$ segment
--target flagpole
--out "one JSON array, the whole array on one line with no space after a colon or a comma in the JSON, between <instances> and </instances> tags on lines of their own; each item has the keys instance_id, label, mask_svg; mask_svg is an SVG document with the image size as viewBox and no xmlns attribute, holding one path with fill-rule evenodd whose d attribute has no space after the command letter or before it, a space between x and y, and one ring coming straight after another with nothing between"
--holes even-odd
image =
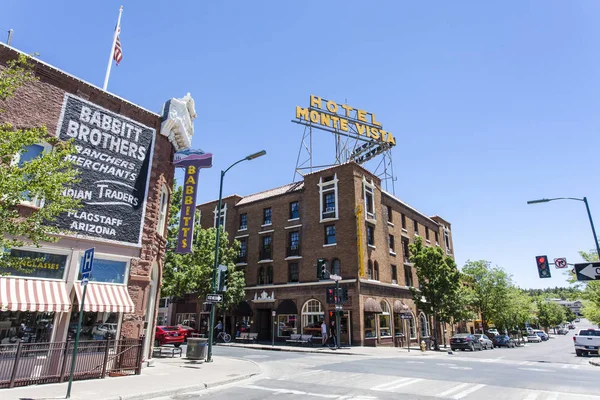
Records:
<instances>
[{"instance_id":1,"label":"flagpole","mask_svg":"<svg viewBox=\"0 0 600 400\"><path fill-rule=\"evenodd\" d=\"M120 6L119 14L116 28L113 37L110 55L109 58L104 83L103 90L107 90L108 83L111 70L114 53L115 49L116 41L120 31L120 25L121 17L123 9L123 6Z\"/></svg>"}]
</instances>

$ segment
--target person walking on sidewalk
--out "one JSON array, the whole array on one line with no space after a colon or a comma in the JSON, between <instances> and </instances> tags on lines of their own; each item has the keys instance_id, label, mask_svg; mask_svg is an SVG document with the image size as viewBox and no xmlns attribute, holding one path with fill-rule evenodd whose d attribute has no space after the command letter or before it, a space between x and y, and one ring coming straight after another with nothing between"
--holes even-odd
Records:
<instances>
[{"instance_id":1,"label":"person walking on sidewalk","mask_svg":"<svg viewBox=\"0 0 600 400\"><path fill-rule=\"evenodd\" d=\"M327 326L324 320L323 320L321 324L322 345L323 346L325 346L328 338L327 331Z\"/></svg>"},{"instance_id":2,"label":"person walking on sidewalk","mask_svg":"<svg viewBox=\"0 0 600 400\"><path fill-rule=\"evenodd\" d=\"M214 339L215 339L214 341L215 343L221 333L223 329L223 325L221 321L219 321L215 328L216 335Z\"/></svg>"},{"instance_id":3,"label":"person walking on sidewalk","mask_svg":"<svg viewBox=\"0 0 600 400\"><path fill-rule=\"evenodd\" d=\"M330 334L332 341L332 347L335 348L337 347L337 338L336 334L337 334L335 322L333 319L330 323Z\"/></svg>"}]
</instances>

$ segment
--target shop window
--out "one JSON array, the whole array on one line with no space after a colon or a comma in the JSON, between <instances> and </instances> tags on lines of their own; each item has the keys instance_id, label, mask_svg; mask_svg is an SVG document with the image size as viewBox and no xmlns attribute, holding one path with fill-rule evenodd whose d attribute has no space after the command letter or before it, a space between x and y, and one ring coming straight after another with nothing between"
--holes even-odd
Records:
<instances>
[{"instance_id":1,"label":"shop window","mask_svg":"<svg viewBox=\"0 0 600 400\"><path fill-rule=\"evenodd\" d=\"M337 197L338 183L337 174L332 177L325 177L327 178L320 177L319 185L320 191L320 211L321 221L328 219L338 219L338 195Z\"/></svg>"},{"instance_id":2,"label":"shop window","mask_svg":"<svg viewBox=\"0 0 600 400\"><path fill-rule=\"evenodd\" d=\"M295 283L299 282L299 272L298 263L289 263L288 266L288 282L291 283Z\"/></svg>"},{"instance_id":3,"label":"shop window","mask_svg":"<svg viewBox=\"0 0 600 400\"><path fill-rule=\"evenodd\" d=\"M56 313L52 312L34 312L12 311L2 311L0 314L0 344L17 344L20 339L26 343L30 343L51 342Z\"/></svg>"},{"instance_id":4,"label":"shop window","mask_svg":"<svg viewBox=\"0 0 600 400\"><path fill-rule=\"evenodd\" d=\"M246 230L247 228L247 214L245 213L241 214L240 213L239 225L239 229L237 230Z\"/></svg>"},{"instance_id":5,"label":"shop window","mask_svg":"<svg viewBox=\"0 0 600 400\"><path fill-rule=\"evenodd\" d=\"M177 313L176 316L176 325L180 325L187 326L194 328L196 328L196 314L194 313Z\"/></svg>"},{"instance_id":6,"label":"shop window","mask_svg":"<svg viewBox=\"0 0 600 400\"><path fill-rule=\"evenodd\" d=\"M158 220L157 231L161 236L165 236L166 223L168 215L169 197L169 193L167 188L164 184L161 186L160 199Z\"/></svg>"},{"instance_id":7,"label":"shop window","mask_svg":"<svg viewBox=\"0 0 600 400\"><path fill-rule=\"evenodd\" d=\"M290 220L299 219L299 202L297 201L295 201L290 203L290 213L289 218Z\"/></svg>"},{"instance_id":8,"label":"shop window","mask_svg":"<svg viewBox=\"0 0 600 400\"><path fill-rule=\"evenodd\" d=\"M226 218L227 210L227 204L223 204L220 213L217 210L218 207L216 205L214 210L213 212L214 214L213 228L214 227L220 226L225 227Z\"/></svg>"},{"instance_id":9,"label":"shop window","mask_svg":"<svg viewBox=\"0 0 600 400\"><path fill-rule=\"evenodd\" d=\"M399 313L394 313L394 335L397 336L404 336L404 325L406 324L405 320L401 319L401 314Z\"/></svg>"},{"instance_id":10,"label":"shop window","mask_svg":"<svg viewBox=\"0 0 600 400\"><path fill-rule=\"evenodd\" d=\"M420 332L422 338L431 336L430 335L429 326L429 323L426 315L422 312L419 314L419 318Z\"/></svg>"},{"instance_id":11,"label":"shop window","mask_svg":"<svg viewBox=\"0 0 600 400\"><path fill-rule=\"evenodd\" d=\"M379 281L379 265L377 261L374 262L373 273L373 280Z\"/></svg>"},{"instance_id":12,"label":"shop window","mask_svg":"<svg viewBox=\"0 0 600 400\"><path fill-rule=\"evenodd\" d=\"M297 317L294 313L293 315L278 315L278 320L277 333L278 337L288 337L293 334L297 334L297 327L296 323L297 321Z\"/></svg>"},{"instance_id":13,"label":"shop window","mask_svg":"<svg viewBox=\"0 0 600 400\"><path fill-rule=\"evenodd\" d=\"M325 244L327 245L332 244L336 244L336 230L335 225L327 225L324 227L325 231Z\"/></svg>"},{"instance_id":14,"label":"shop window","mask_svg":"<svg viewBox=\"0 0 600 400\"><path fill-rule=\"evenodd\" d=\"M336 258L337 259L333 259L331 263L331 267L332 273L336 275L341 276L341 264L340 260Z\"/></svg>"},{"instance_id":15,"label":"shop window","mask_svg":"<svg viewBox=\"0 0 600 400\"><path fill-rule=\"evenodd\" d=\"M125 284L128 270L128 263L124 261L111 260L94 257L92 273L89 280L94 282L115 283ZM83 264L83 256L80 258L78 280L81 280Z\"/></svg>"},{"instance_id":16,"label":"shop window","mask_svg":"<svg viewBox=\"0 0 600 400\"><path fill-rule=\"evenodd\" d=\"M17 249L11 249L9 253L10 255L10 261L4 266L0 267L0 275L22 276L39 278L56 279L62 280L64 275L65 268L68 257L64 255L39 252ZM10 267L11 262L15 264L15 268Z\"/></svg>"},{"instance_id":17,"label":"shop window","mask_svg":"<svg viewBox=\"0 0 600 400\"><path fill-rule=\"evenodd\" d=\"M389 304L387 302L382 300L380 304L383 311L379 316L379 327L380 337L387 337L391 336L391 317Z\"/></svg>"},{"instance_id":18,"label":"shop window","mask_svg":"<svg viewBox=\"0 0 600 400\"><path fill-rule=\"evenodd\" d=\"M376 338L377 336L376 331L375 318L375 314L371 313L365 313L364 316L364 320L365 338Z\"/></svg>"},{"instance_id":19,"label":"shop window","mask_svg":"<svg viewBox=\"0 0 600 400\"><path fill-rule=\"evenodd\" d=\"M118 313L108 312L83 312L82 324L80 334L80 340L105 340L108 338L117 338L117 334L119 321L119 317ZM79 316L79 311L73 311L71 314L68 331L71 338L74 339L76 332ZM79 310L80 307L76 300L73 306L73 310Z\"/></svg>"},{"instance_id":20,"label":"shop window","mask_svg":"<svg viewBox=\"0 0 600 400\"><path fill-rule=\"evenodd\" d=\"M302 334L313 334L313 339L317 338L321 338L321 324L324 320L325 315L322 306L321 302L315 299L311 299L306 302L303 306L302 311Z\"/></svg>"}]
</instances>

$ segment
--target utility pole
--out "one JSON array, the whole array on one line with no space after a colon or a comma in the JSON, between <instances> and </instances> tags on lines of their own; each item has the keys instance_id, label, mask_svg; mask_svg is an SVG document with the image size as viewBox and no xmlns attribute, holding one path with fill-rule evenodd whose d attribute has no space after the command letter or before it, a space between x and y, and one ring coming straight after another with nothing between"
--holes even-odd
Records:
<instances>
[{"instance_id":1,"label":"utility pole","mask_svg":"<svg viewBox=\"0 0 600 400\"><path fill-rule=\"evenodd\" d=\"M8 45L10 46L12 41L13 31L14 33L13 29L9 29L8 33L7 44Z\"/></svg>"}]
</instances>

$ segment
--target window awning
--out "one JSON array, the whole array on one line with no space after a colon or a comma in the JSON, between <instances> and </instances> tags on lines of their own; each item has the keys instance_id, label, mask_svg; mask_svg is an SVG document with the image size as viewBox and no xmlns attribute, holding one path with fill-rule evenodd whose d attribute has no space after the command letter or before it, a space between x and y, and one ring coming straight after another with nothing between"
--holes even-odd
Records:
<instances>
[{"instance_id":1,"label":"window awning","mask_svg":"<svg viewBox=\"0 0 600 400\"><path fill-rule=\"evenodd\" d=\"M393 307L393 312L398 314L405 313L410 313L411 311L409 307L405 305L402 301L398 300L395 300Z\"/></svg>"},{"instance_id":2,"label":"window awning","mask_svg":"<svg viewBox=\"0 0 600 400\"><path fill-rule=\"evenodd\" d=\"M12 277L0 277L0 311L7 311L54 312L69 312L71 309L71 303L66 290L66 285L64 281L57 281L34 279L28 279Z\"/></svg>"},{"instance_id":3,"label":"window awning","mask_svg":"<svg viewBox=\"0 0 600 400\"><path fill-rule=\"evenodd\" d=\"M371 298L367 298L364 303L364 312L367 313L383 313L380 303L378 303L375 299Z\"/></svg>"},{"instance_id":4,"label":"window awning","mask_svg":"<svg viewBox=\"0 0 600 400\"><path fill-rule=\"evenodd\" d=\"M285 299L280 301L276 311L277 314L298 314L297 307L293 300L287 299Z\"/></svg>"},{"instance_id":5,"label":"window awning","mask_svg":"<svg viewBox=\"0 0 600 400\"><path fill-rule=\"evenodd\" d=\"M84 312L117 312L132 313L134 309L134 304L130 297L126 286L122 285L105 284L89 282L87 287L84 308ZM83 288L79 282L76 282L74 287L79 304L81 304L81 299Z\"/></svg>"}]
</instances>

